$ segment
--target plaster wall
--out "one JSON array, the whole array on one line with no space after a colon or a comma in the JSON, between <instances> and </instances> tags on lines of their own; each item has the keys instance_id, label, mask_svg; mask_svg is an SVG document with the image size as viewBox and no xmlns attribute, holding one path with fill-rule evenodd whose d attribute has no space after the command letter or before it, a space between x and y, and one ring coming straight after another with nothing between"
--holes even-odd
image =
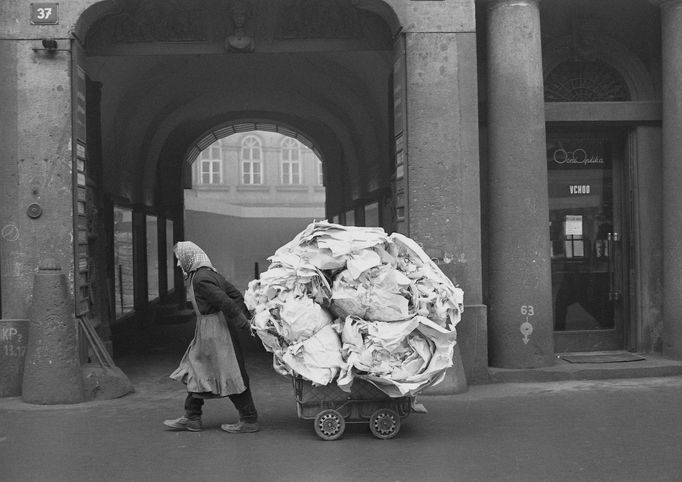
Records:
<instances>
[{"instance_id":1,"label":"plaster wall","mask_svg":"<svg viewBox=\"0 0 682 482\"><path fill-rule=\"evenodd\" d=\"M0 191L0 290L0 300L1 304L0 318L8 318L10 312L14 313L22 311L17 305L15 297L10 298L10 289L21 276L19 237L17 196L18 186L18 167L17 160L18 126L16 122L18 105L16 85L17 73L15 60L17 43L3 40L0 43L0 63L5 67L0 70L0 108L3 118L3 126L0 130L0 180L2 187Z\"/></svg>"},{"instance_id":2,"label":"plaster wall","mask_svg":"<svg viewBox=\"0 0 682 482\"><path fill-rule=\"evenodd\" d=\"M33 2L29 0L0 1L0 30L2 38L23 39L40 39L44 38L69 39L79 17L86 8L98 2L91 0L75 0L67 2L59 2L58 14L59 18L59 23L55 25L34 25L30 23L30 7Z\"/></svg>"},{"instance_id":3,"label":"plaster wall","mask_svg":"<svg viewBox=\"0 0 682 482\"><path fill-rule=\"evenodd\" d=\"M73 279L72 213L71 144L71 86L69 52L59 52L50 56L31 50L37 43L29 40L5 40L1 42L4 71L11 75L3 84L1 98L3 105L3 137L7 138L1 148L3 169L2 188L4 199L0 224L3 230L1 244L3 317L25 318L29 316L33 276L40 261L46 258L53 258L59 263L69 279ZM26 215L30 204L37 204L43 213L35 219Z\"/></svg>"}]
</instances>

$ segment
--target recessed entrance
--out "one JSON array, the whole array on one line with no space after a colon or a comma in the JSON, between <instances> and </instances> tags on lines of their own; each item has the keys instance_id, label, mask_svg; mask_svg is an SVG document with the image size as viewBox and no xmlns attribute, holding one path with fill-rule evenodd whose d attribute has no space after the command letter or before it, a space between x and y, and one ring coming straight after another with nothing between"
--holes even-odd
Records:
<instances>
[{"instance_id":1,"label":"recessed entrance","mask_svg":"<svg viewBox=\"0 0 682 482\"><path fill-rule=\"evenodd\" d=\"M607 350L622 349L624 345L625 294L627 290L625 246L625 183L624 172L626 136L622 130L549 129L547 137L552 283L555 343L555 352Z\"/></svg>"},{"instance_id":2,"label":"recessed entrance","mask_svg":"<svg viewBox=\"0 0 682 482\"><path fill-rule=\"evenodd\" d=\"M247 282L267 267L265 258L274 248L256 249L267 241L279 247L294 235L278 228L281 239L267 233L284 224L293 231L292 218L280 213L306 189L316 210L309 218L328 218L348 223L392 222L392 217L371 213L390 213L393 161L391 135L394 38L401 26L389 5L379 0L360 2L320 0L313 3L251 1L245 13L242 1L222 0L123 2L104 0L86 10L79 20L73 45L74 111L80 114L74 121L78 163L74 172L74 212L78 213L74 228L79 235L75 253L79 269L76 284L79 312L95 318L103 338L135 321L148 326L161 320L184 321L183 279L175 267L171 246L201 229L200 246L221 243L219 252L231 251L223 259L211 249L213 260L243 291ZM289 140L276 157L263 143L261 159L217 159L209 155L201 165L201 192L234 201L229 209L220 204L221 222L187 202L183 192L191 188L193 161L218 139L231 134L258 141L255 131L284 134ZM304 174L292 153L301 144L323 162ZM246 237L245 218L277 220L240 243L227 242L232 234ZM253 154L255 143L242 148ZM280 193L286 201L273 202Z\"/></svg>"}]
</instances>

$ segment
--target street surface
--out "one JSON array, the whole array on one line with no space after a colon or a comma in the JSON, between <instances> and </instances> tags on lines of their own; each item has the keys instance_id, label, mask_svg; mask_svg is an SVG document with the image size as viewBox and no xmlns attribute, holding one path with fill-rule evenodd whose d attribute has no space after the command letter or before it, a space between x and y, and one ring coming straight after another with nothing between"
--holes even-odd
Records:
<instances>
[{"instance_id":1,"label":"street surface","mask_svg":"<svg viewBox=\"0 0 682 482\"><path fill-rule=\"evenodd\" d=\"M144 356L123 359L119 364L136 386L136 392L123 398L72 405L39 406L23 403L20 398L0 398L0 481L23 481L487 481L680 481L682 477L682 377L487 385L470 387L467 393L450 396L424 396L419 399L430 413L408 415L396 439L382 441L372 436L366 425L348 426L340 441L323 441L314 433L312 420L298 420L291 381L273 372L269 354L251 351L247 358L254 396L261 418L262 430L254 434L228 434L219 430L219 424L235 420L236 413L228 400L208 400L205 406L204 431L198 433L166 431L161 421L181 416L185 392L182 385L167 378L181 356L184 339L178 339L175 347L149 345Z\"/></svg>"}]
</instances>

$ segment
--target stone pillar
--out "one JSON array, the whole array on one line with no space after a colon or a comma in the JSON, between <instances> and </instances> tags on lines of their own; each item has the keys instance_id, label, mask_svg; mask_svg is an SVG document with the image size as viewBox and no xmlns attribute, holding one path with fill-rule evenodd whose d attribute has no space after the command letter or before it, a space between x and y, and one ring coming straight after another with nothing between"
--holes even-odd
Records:
<instances>
[{"instance_id":1,"label":"stone pillar","mask_svg":"<svg viewBox=\"0 0 682 482\"><path fill-rule=\"evenodd\" d=\"M489 165L489 308L488 317L490 364L497 367L512 368L531 368L551 365L554 359L550 250L544 102L539 8L537 0L502 0L492 2L488 9L488 89Z\"/></svg>"},{"instance_id":2,"label":"stone pillar","mask_svg":"<svg viewBox=\"0 0 682 482\"><path fill-rule=\"evenodd\" d=\"M44 27L32 26L25 18L30 5L22 2L0 2L0 31L7 32L0 41L0 107L3 118L0 133L0 284L2 291L2 318L28 319L30 307L29 301L33 278L39 260L49 256L57 259L67 272L73 269L73 211L71 125L71 66L69 53L64 51L49 54L42 50L42 40L26 40L38 35L55 36L45 32ZM60 48L67 49L70 40L59 39ZM35 29L24 32L24 25Z\"/></svg>"},{"instance_id":3,"label":"stone pillar","mask_svg":"<svg viewBox=\"0 0 682 482\"><path fill-rule=\"evenodd\" d=\"M682 0L663 0L657 2L661 7L662 49L662 102L663 106L662 127L662 172L663 188L662 192L663 216L663 252L666 258L663 267L663 355L682 360L682 223L680 219L680 206L682 206L682 191L679 187L682 183L682 145L679 141L679 135L682 129L682 48Z\"/></svg>"},{"instance_id":4,"label":"stone pillar","mask_svg":"<svg viewBox=\"0 0 682 482\"><path fill-rule=\"evenodd\" d=\"M420 243L445 274L461 286L464 292L465 310L457 332L468 336L459 336L453 368L448 371L448 377L438 393L457 392L466 388L465 371L462 367L463 354L467 365L466 375L476 377L478 368L486 369L487 362L473 356L487 351L485 308L482 304L482 285L479 164L478 151L478 119L475 32L407 32L405 36L406 176L408 235Z\"/></svg>"}]
</instances>

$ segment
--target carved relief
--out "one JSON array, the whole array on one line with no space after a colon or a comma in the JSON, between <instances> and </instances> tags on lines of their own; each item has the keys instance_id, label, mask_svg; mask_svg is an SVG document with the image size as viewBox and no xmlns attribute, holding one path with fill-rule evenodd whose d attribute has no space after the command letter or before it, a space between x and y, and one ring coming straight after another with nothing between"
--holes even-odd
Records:
<instances>
[{"instance_id":1,"label":"carved relief","mask_svg":"<svg viewBox=\"0 0 682 482\"><path fill-rule=\"evenodd\" d=\"M114 23L113 32L114 41L118 43L149 42L159 41L172 42L206 41L206 28L203 11L197 10L196 3L189 0L141 0L136 8L128 8L121 14L111 19Z\"/></svg>"},{"instance_id":2,"label":"carved relief","mask_svg":"<svg viewBox=\"0 0 682 482\"><path fill-rule=\"evenodd\" d=\"M279 39L347 39L361 36L361 25L356 11L349 2L338 0L285 0L280 3L275 37Z\"/></svg>"},{"instance_id":3,"label":"carved relief","mask_svg":"<svg viewBox=\"0 0 682 482\"><path fill-rule=\"evenodd\" d=\"M235 0L230 6L230 13L233 26L232 34L227 37L226 42L226 47L228 51L243 52L252 52L255 48L255 41L247 32L245 28L246 24L252 16L252 9L250 4L243 0Z\"/></svg>"}]
</instances>

